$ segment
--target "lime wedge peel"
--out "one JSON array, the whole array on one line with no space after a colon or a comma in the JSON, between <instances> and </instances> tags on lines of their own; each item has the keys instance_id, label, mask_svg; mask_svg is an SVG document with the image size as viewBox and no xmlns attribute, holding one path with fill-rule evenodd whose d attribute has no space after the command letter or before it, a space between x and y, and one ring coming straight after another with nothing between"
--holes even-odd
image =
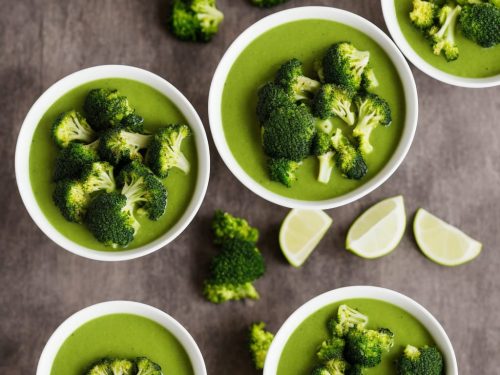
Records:
<instances>
[{"instance_id":1,"label":"lime wedge peel","mask_svg":"<svg viewBox=\"0 0 500 375\"><path fill-rule=\"evenodd\" d=\"M478 256L482 249L482 244L473 239L457 228L445 222L421 208L417 212L415 216L413 228L416 241L421 251L431 260L441 265L448 266L457 266L469 262Z\"/></svg>"},{"instance_id":2,"label":"lime wedge peel","mask_svg":"<svg viewBox=\"0 0 500 375\"><path fill-rule=\"evenodd\" d=\"M304 263L326 233L332 224L332 218L324 212L320 210L315 210L293 209L288 214L283 222L280 230L279 239L281 249L284 255L290 264L295 267L299 267Z\"/></svg>"},{"instance_id":3,"label":"lime wedge peel","mask_svg":"<svg viewBox=\"0 0 500 375\"><path fill-rule=\"evenodd\" d=\"M400 242L405 232L406 226L406 217L403 196L395 196L397 197L388 198L372 206L358 217L350 227L346 239L346 248L350 251L359 256L368 259L378 258L388 254L394 250Z\"/></svg>"}]
</instances>

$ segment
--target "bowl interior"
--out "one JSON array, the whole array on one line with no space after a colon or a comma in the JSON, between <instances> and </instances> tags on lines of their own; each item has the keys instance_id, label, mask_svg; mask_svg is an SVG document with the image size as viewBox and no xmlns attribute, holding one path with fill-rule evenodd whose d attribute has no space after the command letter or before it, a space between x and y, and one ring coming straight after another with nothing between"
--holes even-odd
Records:
<instances>
[{"instance_id":1,"label":"bowl interior","mask_svg":"<svg viewBox=\"0 0 500 375\"><path fill-rule=\"evenodd\" d=\"M57 82L44 93L33 106L26 117L20 132L16 148L16 177L21 196L28 211L35 222L45 234L60 246L76 254L89 258L99 260L124 260L139 257L157 250L172 241L185 229L196 213L203 199L208 182L209 170L209 155L208 144L203 126L199 117L193 107L177 89L159 76L141 69L127 66L99 66L80 71L70 75ZM193 137L197 155L197 162L198 168L195 187L187 207L180 217L167 232L150 242L146 244L130 250L116 251L99 251L90 247L76 243L57 230L46 217L39 205L34 194L29 175L31 141L38 125L43 116L56 100L72 90L86 83L109 78L120 78L139 82L153 88L169 99L190 125L193 131Z\"/></svg>"},{"instance_id":2,"label":"bowl interior","mask_svg":"<svg viewBox=\"0 0 500 375\"><path fill-rule=\"evenodd\" d=\"M368 286L354 286L336 289L318 296L303 305L292 314L285 322L279 330L269 350L264 369L264 375L276 375L282 352L289 338L305 319L322 308L337 302L350 299L371 299L380 300L396 306L404 310L417 319L427 330L433 338L436 344L441 350L445 359L446 374L451 375L458 375L457 363L454 351L451 342L439 322L423 307L411 299L397 292L384 288Z\"/></svg>"},{"instance_id":3,"label":"bowl interior","mask_svg":"<svg viewBox=\"0 0 500 375\"><path fill-rule=\"evenodd\" d=\"M360 198L376 188L388 178L400 164L407 152L412 141L415 130L418 109L416 89L410 70L404 58L389 38L375 26L359 16L339 9L323 7L302 7L279 12L263 19L250 27L237 38L229 48L220 63L213 78L209 100L209 112L211 132L216 146L222 158L230 170L245 186L264 199L283 206L293 208L298 207L303 208L322 209L331 208L346 204ZM232 153L223 127L222 104L224 89L228 75L242 52L260 36L273 28L295 21L316 20L331 21L346 25L357 30L369 38L380 47L390 60L401 81L406 112L401 137L392 155L377 174L357 188L334 198L319 200L307 200L284 196L266 188L249 175L241 166ZM262 82L255 82L256 86Z\"/></svg>"}]
</instances>

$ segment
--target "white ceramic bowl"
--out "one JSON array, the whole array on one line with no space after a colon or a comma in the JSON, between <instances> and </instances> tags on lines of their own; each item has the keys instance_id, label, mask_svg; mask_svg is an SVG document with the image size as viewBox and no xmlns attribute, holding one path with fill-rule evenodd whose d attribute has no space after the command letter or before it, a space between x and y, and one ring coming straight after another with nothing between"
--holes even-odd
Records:
<instances>
[{"instance_id":1,"label":"white ceramic bowl","mask_svg":"<svg viewBox=\"0 0 500 375\"><path fill-rule=\"evenodd\" d=\"M400 28L397 18L395 6L395 0L381 0L384 20L391 35L397 45L408 59L420 70L431 77L442 82L452 85L471 88L482 88L496 86L500 85L500 75L483 78L470 78L457 76L444 72L430 64L418 55L410 45Z\"/></svg>"},{"instance_id":2,"label":"white ceramic bowl","mask_svg":"<svg viewBox=\"0 0 500 375\"><path fill-rule=\"evenodd\" d=\"M418 104L416 86L410 69L405 59L389 37L373 24L362 17L346 11L329 7L309 6L290 9L276 13L264 18L248 28L232 43L220 62L212 81L209 98L209 115L211 132L218 151L226 165L241 183L256 194L269 201L288 208L327 209L344 205L359 199L374 190L389 178L402 162L408 151L413 139L417 124L418 112ZM394 64L401 79L404 91L406 104L406 117L403 132L398 146L390 160L378 174L356 189L348 193L332 199L317 201L300 200L284 197L265 188L247 174L238 163L232 154L226 141L223 129L221 110L222 97L225 81L233 64L243 50L258 37L269 30L283 24L303 19L318 19L334 21L345 24L359 30L369 36L384 49Z\"/></svg>"},{"instance_id":3,"label":"white ceramic bowl","mask_svg":"<svg viewBox=\"0 0 500 375\"><path fill-rule=\"evenodd\" d=\"M334 303L349 299L358 298L363 298L380 300L394 305L406 311L418 320L427 330L433 338L436 344L442 352L445 363L445 373L448 375L458 375L458 369L455 354L451 343L446 333L438 321L422 306L410 298L392 290L378 287L368 286L351 286L337 289L327 292L316 297L303 305L292 314L285 322L276 335L267 355L263 375L276 375L280 358L283 350L289 338L301 323L312 314L324 307Z\"/></svg>"},{"instance_id":4,"label":"white ceramic bowl","mask_svg":"<svg viewBox=\"0 0 500 375\"><path fill-rule=\"evenodd\" d=\"M29 111L21 127L16 146L15 165L16 178L21 197L28 212L36 224L50 239L63 248L73 253L87 258L104 261L116 261L134 259L151 253L163 247L175 239L185 229L195 216L204 198L208 184L210 164L208 140L202 122L195 109L179 90L159 76L145 70L133 67L120 65L103 65L82 70L69 75L54 84L42 94ZM95 250L76 243L66 237L53 227L40 208L35 198L30 181L29 170L29 156L32 137L39 122L51 105L66 93L83 84L104 78L123 78L141 82L152 87L166 96L176 105L186 119L192 129L198 156L198 173L195 191L187 209L177 223L167 232L152 242L135 249L109 252Z\"/></svg>"},{"instance_id":5,"label":"white ceramic bowl","mask_svg":"<svg viewBox=\"0 0 500 375\"><path fill-rule=\"evenodd\" d=\"M115 314L134 314L151 320L162 326L175 336L186 352L192 364L194 375L207 375L206 369L202 355L195 341L186 329L173 318L164 312L158 309L148 305L136 302L124 301L110 301L93 305L77 312L64 321L54 332L46 344L43 350L37 366L37 375L50 375L53 363L59 350L67 338L77 329L87 322L106 315Z\"/></svg>"}]
</instances>

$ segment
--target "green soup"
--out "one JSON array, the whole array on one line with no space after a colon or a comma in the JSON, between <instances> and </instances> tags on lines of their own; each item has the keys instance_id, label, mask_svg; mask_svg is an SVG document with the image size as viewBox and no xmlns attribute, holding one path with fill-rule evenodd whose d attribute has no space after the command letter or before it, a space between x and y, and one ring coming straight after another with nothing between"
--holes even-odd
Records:
<instances>
[{"instance_id":1,"label":"green soup","mask_svg":"<svg viewBox=\"0 0 500 375\"><path fill-rule=\"evenodd\" d=\"M89 321L80 327L68 337L59 350L52 366L51 375L84 375L93 363L104 357L132 359L138 357L145 356L160 365L165 375L194 375L190 360L185 350L173 334L157 323L141 316L126 314L111 314Z\"/></svg>"},{"instance_id":2,"label":"green soup","mask_svg":"<svg viewBox=\"0 0 500 375\"><path fill-rule=\"evenodd\" d=\"M222 101L222 118L225 137L233 155L245 172L258 183L270 191L284 196L302 200L323 200L333 198L352 191L376 175L386 164L393 154L400 140L405 120L405 97L401 81L394 65L382 48L368 36L359 31L343 24L324 20L311 19L291 22L272 29L256 39L241 53L230 70L224 87ZM273 79L274 74L282 63L294 57L300 59L304 64L306 74L314 76L312 67L315 59L322 56L329 46L333 43L346 40L352 42L358 49L370 51L370 62L381 85L373 91L388 101L392 110L393 120L391 126L377 128L370 137L375 150L365 159L369 169L367 175L360 181L350 180L342 177L337 169L333 171L331 180L327 185L316 181L319 165L316 158L310 157L304 161L297 174L298 179L290 189L269 179L266 167L266 157L262 150L260 139L260 129L255 113L258 87ZM335 124L350 132L341 119L334 119Z\"/></svg>"},{"instance_id":3,"label":"green soup","mask_svg":"<svg viewBox=\"0 0 500 375\"><path fill-rule=\"evenodd\" d=\"M456 61L447 62L444 56L438 56L433 54L431 45L420 30L413 26L409 17L412 8L412 0L395 0L395 5L398 23L405 38L416 53L427 62L436 68L450 74L463 77L476 78L481 78L494 76L500 74L500 45L489 48L483 48L463 36L458 27L455 37L456 42L459 48L459 57Z\"/></svg>"},{"instance_id":4,"label":"green soup","mask_svg":"<svg viewBox=\"0 0 500 375\"><path fill-rule=\"evenodd\" d=\"M314 367L318 364L316 360L316 352L318 347L329 335L327 328L327 322L336 315L339 305L344 304L356 309L369 317L368 329L389 328L394 334L395 344L389 353L384 353L382 363L373 368L365 370L364 374L371 375L396 375L394 362L402 352L403 348L408 344L416 346L435 345L433 338L423 325L411 315L396 306L379 300L369 299L351 299L326 306L305 319L289 338L284 348L280 358L277 375L300 375L309 374Z\"/></svg>"},{"instance_id":5,"label":"green soup","mask_svg":"<svg viewBox=\"0 0 500 375\"><path fill-rule=\"evenodd\" d=\"M182 114L170 100L158 91L140 82L124 79L111 78L88 83L74 89L57 100L44 115L37 127L34 134L30 151L30 180L35 197L43 213L48 220L58 231L69 239L79 244L96 250L107 251L119 251L124 249L108 247L97 241L84 225L70 222L64 219L52 200L54 185L52 178L54 163L58 150L51 138L50 128L54 120L59 113L72 109L82 111L85 95L93 88L101 88L118 89L123 95L127 96L132 106L145 120L145 130L153 131L158 127L177 122L186 122ZM191 164L191 172L186 175L181 171L174 168L163 182L168 191L168 201L166 213L157 221L152 221L144 217L138 217L141 226L135 238L126 249L132 249L146 244L154 240L169 230L180 218L184 213L191 200L195 188L197 175L197 153L193 136L183 142L182 149Z\"/></svg>"}]
</instances>

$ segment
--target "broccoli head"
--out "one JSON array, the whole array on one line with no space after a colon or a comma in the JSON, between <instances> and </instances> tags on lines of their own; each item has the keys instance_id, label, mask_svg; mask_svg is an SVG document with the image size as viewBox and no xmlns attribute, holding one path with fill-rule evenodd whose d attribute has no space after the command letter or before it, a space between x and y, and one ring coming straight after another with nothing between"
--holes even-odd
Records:
<instances>
[{"instance_id":1,"label":"broccoli head","mask_svg":"<svg viewBox=\"0 0 500 375\"><path fill-rule=\"evenodd\" d=\"M207 281L204 287L204 295L206 299L210 302L217 304L223 303L231 300L235 301L245 299L259 299L259 295L257 291L251 282L246 283L242 284L213 284Z\"/></svg>"},{"instance_id":2,"label":"broccoli head","mask_svg":"<svg viewBox=\"0 0 500 375\"><path fill-rule=\"evenodd\" d=\"M261 88L258 93L258 99L256 111L259 123L264 124L268 119L271 113L275 110L280 107L285 107L295 102L295 97L292 96L287 92L279 85L271 82Z\"/></svg>"},{"instance_id":3,"label":"broccoli head","mask_svg":"<svg viewBox=\"0 0 500 375\"><path fill-rule=\"evenodd\" d=\"M437 15L439 7L431 1L419 0L413 0L413 9L409 15L412 22L415 26L421 29L426 29L432 27L434 23L434 20Z\"/></svg>"},{"instance_id":4,"label":"broccoli head","mask_svg":"<svg viewBox=\"0 0 500 375\"><path fill-rule=\"evenodd\" d=\"M114 375L112 369L110 365L111 361L107 359L102 359L93 365L87 373L86 375Z\"/></svg>"},{"instance_id":5,"label":"broccoli head","mask_svg":"<svg viewBox=\"0 0 500 375\"><path fill-rule=\"evenodd\" d=\"M147 148L151 140L152 136L135 133L119 128L114 128L108 130L103 133L100 139L98 148L99 154L103 159L115 165L133 160L142 160L142 155L139 150Z\"/></svg>"},{"instance_id":6,"label":"broccoli head","mask_svg":"<svg viewBox=\"0 0 500 375\"><path fill-rule=\"evenodd\" d=\"M335 84L349 88L357 92L361 85L363 71L368 64L370 56L370 53L366 51L359 51L349 42L340 42L331 46L327 51L323 59L323 73L326 82Z\"/></svg>"},{"instance_id":7,"label":"broccoli head","mask_svg":"<svg viewBox=\"0 0 500 375\"><path fill-rule=\"evenodd\" d=\"M323 366L319 366L315 368L314 368L312 372L311 371L311 375L331 375L329 371Z\"/></svg>"},{"instance_id":8,"label":"broccoli head","mask_svg":"<svg viewBox=\"0 0 500 375\"><path fill-rule=\"evenodd\" d=\"M294 58L284 63L277 72L275 78L275 83L281 86L289 95L297 100L309 99L321 86L320 82L304 76L302 64L299 60Z\"/></svg>"},{"instance_id":9,"label":"broccoli head","mask_svg":"<svg viewBox=\"0 0 500 375\"><path fill-rule=\"evenodd\" d=\"M152 361L145 357L138 357L140 358L136 358L135 363L136 361L137 370L136 375L163 375L162 371L160 366Z\"/></svg>"},{"instance_id":10,"label":"broccoli head","mask_svg":"<svg viewBox=\"0 0 500 375\"><path fill-rule=\"evenodd\" d=\"M90 201L90 195L86 190L84 184L77 180L64 179L57 182L53 194L53 199L54 203L59 209L66 220L73 222L81 223L85 214L88 205Z\"/></svg>"},{"instance_id":11,"label":"broccoli head","mask_svg":"<svg viewBox=\"0 0 500 375\"><path fill-rule=\"evenodd\" d=\"M366 91L372 90L373 89L379 86L379 83L375 75L374 70L370 67L368 67L363 71L361 83L361 88Z\"/></svg>"},{"instance_id":12,"label":"broccoli head","mask_svg":"<svg viewBox=\"0 0 500 375\"><path fill-rule=\"evenodd\" d=\"M110 366L113 375L135 375L136 371L135 364L134 362L126 359L115 359L110 362Z\"/></svg>"},{"instance_id":13,"label":"broccoli head","mask_svg":"<svg viewBox=\"0 0 500 375\"><path fill-rule=\"evenodd\" d=\"M181 150L182 141L191 134L191 130L187 125L179 124L172 124L161 128L154 134L150 143L146 156L146 160L152 171L159 177L164 178L168 176L170 169L177 168L187 174L190 169L190 163Z\"/></svg>"},{"instance_id":14,"label":"broccoli head","mask_svg":"<svg viewBox=\"0 0 500 375\"><path fill-rule=\"evenodd\" d=\"M269 118L265 123L263 128L262 135L263 148L265 153L272 158L283 158L299 162L309 156L313 137L315 133L315 128L314 119L306 105L292 106L278 108L272 112Z\"/></svg>"},{"instance_id":15,"label":"broccoli head","mask_svg":"<svg viewBox=\"0 0 500 375\"><path fill-rule=\"evenodd\" d=\"M331 135L328 133L322 131L318 131L314 138L312 150L313 154L316 155L319 161L319 170L317 178L318 182L325 183L325 184L329 182L334 165L334 153L333 148L331 142Z\"/></svg>"},{"instance_id":16,"label":"broccoli head","mask_svg":"<svg viewBox=\"0 0 500 375\"><path fill-rule=\"evenodd\" d=\"M363 375L364 371L363 372L364 368L363 367L357 364L353 365L350 365L347 369L345 373L345 375Z\"/></svg>"},{"instance_id":17,"label":"broccoli head","mask_svg":"<svg viewBox=\"0 0 500 375\"><path fill-rule=\"evenodd\" d=\"M336 359L332 359L327 362L324 364L324 368L327 370L330 375L344 375L349 366L349 365L344 359L338 358Z\"/></svg>"},{"instance_id":18,"label":"broccoli head","mask_svg":"<svg viewBox=\"0 0 500 375\"><path fill-rule=\"evenodd\" d=\"M353 134L359 142L359 148L364 155L371 153L373 151L373 147L370 143L370 136L373 130L380 125L384 126L388 126L391 124L392 120L391 110L389 105L383 98L371 93L364 93L355 97L354 101L356 106L358 109L358 121L353 131Z\"/></svg>"},{"instance_id":19,"label":"broccoli head","mask_svg":"<svg viewBox=\"0 0 500 375\"><path fill-rule=\"evenodd\" d=\"M249 329L249 349L256 369L261 371L264 367L265 360L270 346L274 338L274 334L266 330L266 325L262 322L258 322L251 325Z\"/></svg>"},{"instance_id":20,"label":"broccoli head","mask_svg":"<svg viewBox=\"0 0 500 375\"><path fill-rule=\"evenodd\" d=\"M408 344L405 348L403 353L397 362L397 371L398 375L417 375L421 374L430 375L442 375L444 366L442 354L440 352L436 347L425 346L418 348Z\"/></svg>"},{"instance_id":21,"label":"broccoli head","mask_svg":"<svg viewBox=\"0 0 500 375\"><path fill-rule=\"evenodd\" d=\"M286 2L289 0L250 0L251 4L255 6L263 8L267 8L272 7Z\"/></svg>"},{"instance_id":22,"label":"broccoli head","mask_svg":"<svg viewBox=\"0 0 500 375\"><path fill-rule=\"evenodd\" d=\"M446 5L439 10L438 16L441 27L439 28L435 26L430 28L428 33L432 42L433 54L438 55L443 54L447 61L451 61L456 60L459 56L459 49L455 42L455 33L457 20L462 8L458 5L454 6Z\"/></svg>"},{"instance_id":23,"label":"broccoli head","mask_svg":"<svg viewBox=\"0 0 500 375\"><path fill-rule=\"evenodd\" d=\"M134 113L132 113L124 118L121 122L121 127L129 131L138 133L142 133L144 130L144 119L140 116Z\"/></svg>"},{"instance_id":24,"label":"broccoli head","mask_svg":"<svg viewBox=\"0 0 500 375\"><path fill-rule=\"evenodd\" d=\"M254 244L258 241L259 235L258 229L251 226L249 224L245 219L235 217L228 213L220 210L217 210L212 221L212 227L215 239L213 240L217 244L221 244L232 239L237 239L249 242Z\"/></svg>"},{"instance_id":25,"label":"broccoli head","mask_svg":"<svg viewBox=\"0 0 500 375\"><path fill-rule=\"evenodd\" d=\"M113 173L113 166L106 162L94 162L84 168L81 178L85 191L89 194L102 190L109 192L114 191L116 187L116 185Z\"/></svg>"},{"instance_id":26,"label":"broccoli head","mask_svg":"<svg viewBox=\"0 0 500 375\"><path fill-rule=\"evenodd\" d=\"M459 22L463 35L467 38L473 41L482 47L488 48L500 43L500 8L492 4L486 3L482 3L478 4L466 5L463 9L460 15Z\"/></svg>"},{"instance_id":27,"label":"broccoli head","mask_svg":"<svg viewBox=\"0 0 500 375\"><path fill-rule=\"evenodd\" d=\"M216 8L216 0L174 0L172 5L171 14L169 22L172 33L181 40L190 41L197 41L206 42L210 41L213 37L218 32L220 24L223 20L224 16L222 12Z\"/></svg>"},{"instance_id":28,"label":"broccoli head","mask_svg":"<svg viewBox=\"0 0 500 375\"><path fill-rule=\"evenodd\" d=\"M64 179L70 179L79 178L85 167L91 164L99 159L97 151L99 141L98 140L86 145L81 143L73 142L71 143L65 148L60 151L55 160L54 174L53 175L54 181L58 181Z\"/></svg>"},{"instance_id":29,"label":"broccoli head","mask_svg":"<svg viewBox=\"0 0 500 375\"><path fill-rule=\"evenodd\" d=\"M394 336L392 332L387 329L372 330L364 329L350 329L345 337L346 343L344 354L349 363L356 364L366 367L373 367L377 365L381 362L383 352L389 351L394 343Z\"/></svg>"},{"instance_id":30,"label":"broccoli head","mask_svg":"<svg viewBox=\"0 0 500 375\"><path fill-rule=\"evenodd\" d=\"M269 176L272 181L278 182L290 188L297 179L296 174L297 169L300 167L301 163L283 158L276 159L268 159L268 166Z\"/></svg>"},{"instance_id":31,"label":"broccoli head","mask_svg":"<svg viewBox=\"0 0 500 375\"><path fill-rule=\"evenodd\" d=\"M52 136L56 144L61 148L66 148L73 142L92 143L97 137L97 135L87 122L83 116L75 110L71 110L60 114L55 120L52 125Z\"/></svg>"},{"instance_id":32,"label":"broccoli head","mask_svg":"<svg viewBox=\"0 0 500 375\"><path fill-rule=\"evenodd\" d=\"M349 330L353 328L360 329L364 329L368 322L368 317L360 312L348 306L348 305L343 304L339 306L337 311L337 315L336 319L332 319L329 323L329 329L332 334L341 337L345 336Z\"/></svg>"},{"instance_id":33,"label":"broccoli head","mask_svg":"<svg viewBox=\"0 0 500 375\"><path fill-rule=\"evenodd\" d=\"M345 341L339 337L335 336L322 342L321 346L318 349L316 354L318 358L322 363L327 362L333 359L342 359L345 345Z\"/></svg>"},{"instance_id":34,"label":"broccoli head","mask_svg":"<svg viewBox=\"0 0 500 375\"><path fill-rule=\"evenodd\" d=\"M343 135L341 129L337 129L332 138L331 137L332 146L335 151L334 157L337 165L343 175L350 179L358 180L366 175L368 168L359 150L355 148L347 137Z\"/></svg>"},{"instance_id":35,"label":"broccoli head","mask_svg":"<svg viewBox=\"0 0 500 375\"><path fill-rule=\"evenodd\" d=\"M324 84L315 97L314 102L313 111L314 115L322 119L326 119L332 117L337 116L350 125L354 125L355 116L353 111L351 111L351 105L355 92L351 89L332 84Z\"/></svg>"}]
</instances>

